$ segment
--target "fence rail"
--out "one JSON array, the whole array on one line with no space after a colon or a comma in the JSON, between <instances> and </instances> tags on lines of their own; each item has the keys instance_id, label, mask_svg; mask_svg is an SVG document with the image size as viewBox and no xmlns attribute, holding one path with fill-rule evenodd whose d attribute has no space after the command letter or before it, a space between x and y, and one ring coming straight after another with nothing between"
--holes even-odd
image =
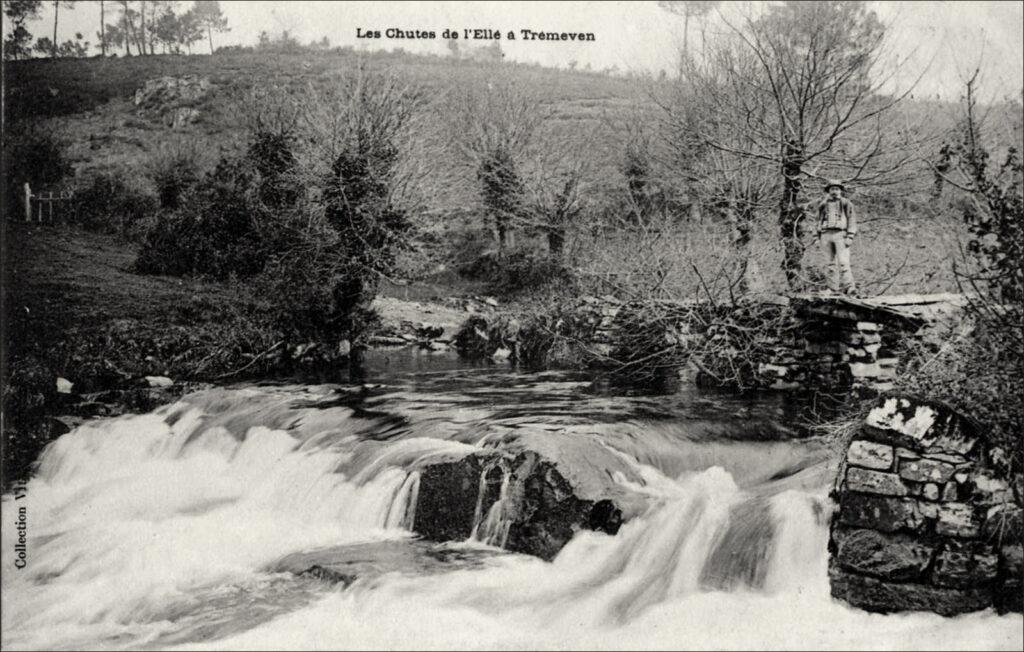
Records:
<instances>
[{"instance_id":1,"label":"fence rail","mask_svg":"<svg viewBox=\"0 0 1024 652\"><path fill-rule=\"evenodd\" d=\"M41 223L47 222L52 223L74 221L77 216L77 205L74 200L74 193L69 191L54 192L50 191L34 193L27 181L24 185L24 201L25 221Z\"/></svg>"}]
</instances>

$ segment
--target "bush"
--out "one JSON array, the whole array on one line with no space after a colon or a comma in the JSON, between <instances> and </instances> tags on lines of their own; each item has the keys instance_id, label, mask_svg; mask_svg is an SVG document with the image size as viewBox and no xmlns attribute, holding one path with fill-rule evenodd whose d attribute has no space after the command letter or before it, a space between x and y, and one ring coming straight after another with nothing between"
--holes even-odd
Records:
<instances>
[{"instance_id":1,"label":"bush","mask_svg":"<svg viewBox=\"0 0 1024 652\"><path fill-rule=\"evenodd\" d=\"M898 391L919 395L944 402L981 423L988 431L991 444L1002 448L1010 458L1012 470L1018 474L1024 472L1021 434L1024 430L1024 392L1019 379L1024 375L1024 359L1019 344L1023 329L1019 326L1014 337L982 321L972 334L949 340L937 350L923 346L911 352L907 372L898 379ZM1015 323L1020 324L1024 316L1018 312Z\"/></svg>"},{"instance_id":2,"label":"bush","mask_svg":"<svg viewBox=\"0 0 1024 652\"><path fill-rule=\"evenodd\" d=\"M180 208L182 198L197 184L201 177L202 168L200 151L194 142L182 142L164 147L148 162L146 172L155 185L161 208L173 210Z\"/></svg>"},{"instance_id":3,"label":"bush","mask_svg":"<svg viewBox=\"0 0 1024 652\"><path fill-rule=\"evenodd\" d=\"M134 225L157 212L159 205L157 197L137 179L128 177L122 172L97 173L76 191L75 197L80 223L88 228L105 232L127 235L132 231Z\"/></svg>"},{"instance_id":4,"label":"bush","mask_svg":"<svg viewBox=\"0 0 1024 652\"><path fill-rule=\"evenodd\" d=\"M255 181L254 172L245 160L223 159L213 172L205 176L187 204L177 211L161 215L146 236L136 260L135 269L140 273L182 276L191 275L225 279L234 276L241 278L251 277L262 271L266 263L268 247L259 226L267 211L256 199L253 190Z\"/></svg>"},{"instance_id":5,"label":"bush","mask_svg":"<svg viewBox=\"0 0 1024 652\"><path fill-rule=\"evenodd\" d=\"M487 253L460 268L460 274L466 278L487 281L486 292L504 296L540 291L555 285L566 291L572 291L576 285L575 278L569 269L556 257L537 253L524 247L500 253Z\"/></svg>"},{"instance_id":6,"label":"bush","mask_svg":"<svg viewBox=\"0 0 1024 652\"><path fill-rule=\"evenodd\" d=\"M29 126L25 130L6 128L3 147L4 193L4 205L9 207L8 213L14 213L13 207L17 206L23 212L23 184L29 182L36 191L44 187L58 183L72 172L72 168L63 155L63 149L59 141L49 132L34 126Z\"/></svg>"}]
</instances>

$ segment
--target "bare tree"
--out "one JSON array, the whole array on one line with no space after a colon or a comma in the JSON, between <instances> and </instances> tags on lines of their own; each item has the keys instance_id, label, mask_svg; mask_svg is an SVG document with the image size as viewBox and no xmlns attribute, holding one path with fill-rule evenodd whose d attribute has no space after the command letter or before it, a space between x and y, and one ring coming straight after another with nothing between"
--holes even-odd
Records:
<instances>
[{"instance_id":1,"label":"bare tree","mask_svg":"<svg viewBox=\"0 0 1024 652\"><path fill-rule=\"evenodd\" d=\"M659 0L659 6L664 9L678 15L682 15L684 19L683 44L682 48L684 57L689 55L688 43L689 27L690 18L705 19L709 13L719 5L721 1L715 0Z\"/></svg>"},{"instance_id":2,"label":"bare tree","mask_svg":"<svg viewBox=\"0 0 1024 652\"><path fill-rule=\"evenodd\" d=\"M968 238L959 259L954 261L954 271L974 315L995 328L1003 336L1024 344L1020 322L1024 297L1024 165L1014 134L1001 135L1002 142L987 142L983 132L987 124L978 102L979 69L966 79L962 120L940 152L940 160L932 166L937 179L958 189L967 199L963 209L963 217L968 229ZM992 165L990 150L994 145L1004 150L998 166Z\"/></svg>"},{"instance_id":3,"label":"bare tree","mask_svg":"<svg viewBox=\"0 0 1024 652\"><path fill-rule=\"evenodd\" d=\"M101 53L103 57L106 57L107 41L106 36L105 13L105 4L104 0L99 0L100 8L101 27L100 34Z\"/></svg>"},{"instance_id":4,"label":"bare tree","mask_svg":"<svg viewBox=\"0 0 1024 652\"><path fill-rule=\"evenodd\" d=\"M524 204L520 223L543 234L547 241L549 255L561 259L572 231L588 211L588 199L592 193L588 177L591 166L591 158L586 150L593 139L585 136L575 138L558 137L565 130L555 127L546 130L541 139L544 144L524 166Z\"/></svg>"},{"instance_id":5,"label":"bare tree","mask_svg":"<svg viewBox=\"0 0 1024 652\"><path fill-rule=\"evenodd\" d=\"M514 245L514 232L524 213L522 165L526 150L549 113L540 100L529 92L503 80L494 80L480 86L467 89L456 98L457 119L452 121L453 139L462 156L463 161L469 164L479 183L479 195L495 234L498 250Z\"/></svg>"},{"instance_id":6,"label":"bare tree","mask_svg":"<svg viewBox=\"0 0 1024 652\"><path fill-rule=\"evenodd\" d=\"M893 92L894 77L907 60L890 56L885 28L864 2L789 2L766 6L761 14L747 13L737 21L721 16L730 29L702 59L687 58L681 83L700 119L691 121L697 140L707 148L774 167L782 178L778 201L778 229L784 250L782 266L791 289L801 285L805 207L802 184L807 180L834 177L861 184L893 182L892 173L914 160L918 135L888 123L895 108L914 88Z\"/></svg>"}]
</instances>

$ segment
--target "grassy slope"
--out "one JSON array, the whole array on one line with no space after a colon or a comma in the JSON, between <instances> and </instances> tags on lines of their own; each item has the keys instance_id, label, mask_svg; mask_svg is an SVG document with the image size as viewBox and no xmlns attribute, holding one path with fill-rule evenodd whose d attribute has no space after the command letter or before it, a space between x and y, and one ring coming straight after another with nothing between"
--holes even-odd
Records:
<instances>
[{"instance_id":1,"label":"grassy slope","mask_svg":"<svg viewBox=\"0 0 1024 652\"><path fill-rule=\"evenodd\" d=\"M387 69L424 91L427 99L441 100L448 89L486 83L496 75L507 75L521 87L533 91L551 105L555 120L571 128L602 123L607 116L622 115L638 96L634 81L596 74L563 71L512 64L494 64L385 53L366 55L336 53L319 55L283 55L229 54L213 56L180 56L166 55L112 59L38 59L5 63L9 118L61 118L48 124L65 142L78 171L139 164L167 141L186 138L199 139L207 150L236 147L242 138L245 126L238 110L254 85L288 87L299 97L310 88L323 88L362 61L371 69ZM131 101L134 94L148 80L163 76L199 75L210 78L214 91L198 105L201 115L198 122L173 133L161 116L137 112Z\"/></svg>"}]
</instances>

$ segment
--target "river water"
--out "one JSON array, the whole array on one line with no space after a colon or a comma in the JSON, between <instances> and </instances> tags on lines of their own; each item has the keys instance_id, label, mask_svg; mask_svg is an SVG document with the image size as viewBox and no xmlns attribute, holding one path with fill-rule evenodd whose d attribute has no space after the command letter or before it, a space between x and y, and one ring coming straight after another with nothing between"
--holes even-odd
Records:
<instances>
[{"instance_id":1,"label":"river water","mask_svg":"<svg viewBox=\"0 0 1024 652\"><path fill-rule=\"evenodd\" d=\"M932 614L871 615L830 600L826 570L831 456L823 442L793 437L791 410L776 399L742 400L693 393L667 397L613 396L597 391L588 379L559 373L521 374L499 367L467 367L447 356L406 353L375 356L363 384L250 385L209 390L147 414L89 422L50 445L28 487L3 497L2 647L6 649L144 648L229 649L461 648L634 649L781 648L1022 649L1022 618L985 612L948 620ZM422 465L479 448L498 448L525 439L593 446L612 451L628 470L608 480L643 500L643 508L614 536L589 531L578 533L552 562L503 551L485 514L470 541L431 545L410 534ZM339 584L289 572L318 559L345 559L352 576ZM27 533L23 569L15 562L19 520Z\"/></svg>"}]
</instances>

